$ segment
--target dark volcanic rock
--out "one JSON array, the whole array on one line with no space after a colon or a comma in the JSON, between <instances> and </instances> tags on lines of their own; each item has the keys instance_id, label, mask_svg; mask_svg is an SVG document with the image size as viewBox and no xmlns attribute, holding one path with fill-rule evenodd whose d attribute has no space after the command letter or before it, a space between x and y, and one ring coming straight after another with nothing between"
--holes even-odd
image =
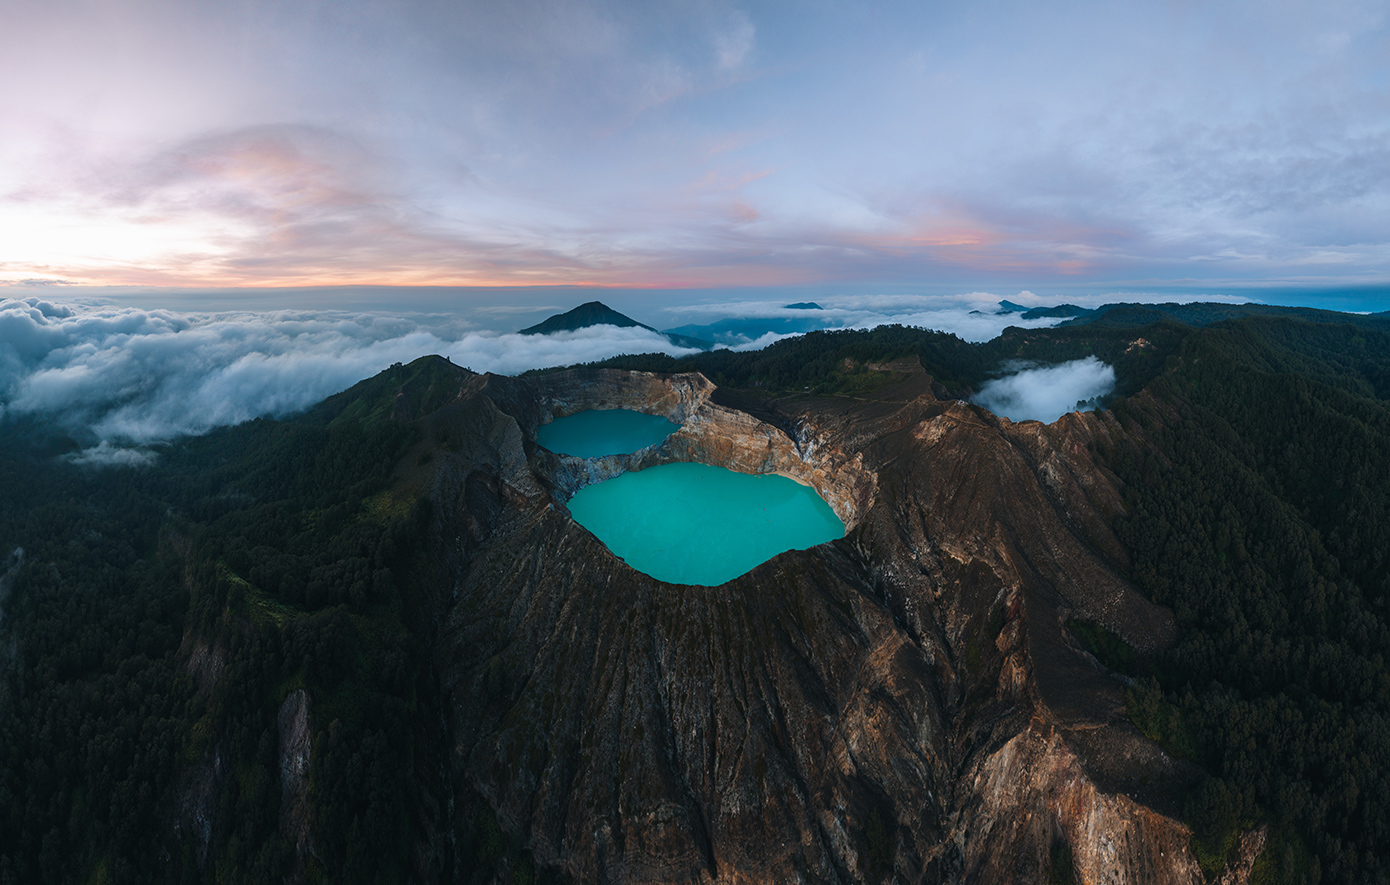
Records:
<instances>
[{"instance_id":1,"label":"dark volcanic rock","mask_svg":"<svg viewBox=\"0 0 1390 885\"><path fill-rule=\"evenodd\" d=\"M1050 874L1055 842L1067 843L1080 881L1198 882L1185 827L1159 812L1188 774L1123 720L1122 685L1074 642L1062 624L1070 615L1097 621L1143 650L1172 641L1173 617L1140 597L1118 573L1125 554L1107 526L1123 505L1113 482L1090 460L1090 445L1117 431L1103 416L1071 415L1050 426L1011 423L962 402L937 400L931 380L915 363L881 367L896 379L869 397L766 402L747 411L719 404L705 378L580 369L517 380L459 372L458 401L424 419L431 439L448 439L419 477L440 509L436 555L445 614L438 662L452 737L451 774L461 791L477 791L540 861L586 882L1042 881ZM845 539L781 555L719 588L667 585L631 569L570 518L564 504L579 487L626 470L674 460L696 460L751 472L782 472L814 485L847 522ZM532 442L537 424L591 406L641 408L684 424L667 442L634 455L586 461L552 455Z\"/></svg>"}]
</instances>

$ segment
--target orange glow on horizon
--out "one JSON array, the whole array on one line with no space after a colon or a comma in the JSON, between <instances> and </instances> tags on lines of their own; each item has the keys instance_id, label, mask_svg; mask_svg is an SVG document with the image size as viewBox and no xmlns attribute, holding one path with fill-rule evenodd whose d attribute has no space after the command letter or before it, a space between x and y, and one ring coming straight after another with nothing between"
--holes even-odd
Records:
<instances>
[{"instance_id":1,"label":"orange glow on horizon","mask_svg":"<svg viewBox=\"0 0 1390 885\"><path fill-rule=\"evenodd\" d=\"M1076 277L1098 266L1086 256L1105 254L1095 243L1115 239L1115 232L1066 228L1035 221L1012 230L954 213L879 232L807 229L768 240L732 235L739 225L759 218L757 207L734 198L724 206L732 226L717 247L694 248L679 241L642 250L598 249L577 253L536 238L457 233L404 222L388 212L374 212L371 200L337 186L295 151L255 143L212 154L180 159L203 182L233 183L229 192L244 200L236 212L168 199L164 204L95 204L72 201L44 206L0 205L0 241L26 261L0 260L0 284L39 279L84 285L274 289L290 287L393 286L512 288L538 286L664 289L780 286L890 278L929 278L943 267L985 273L1043 274ZM700 182L705 187L735 189L759 174Z\"/></svg>"},{"instance_id":2,"label":"orange glow on horizon","mask_svg":"<svg viewBox=\"0 0 1390 885\"><path fill-rule=\"evenodd\" d=\"M488 275L423 270L388 273L284 273L249 276L230 274L193 275L172 270L147 267L96 271L76 268L28 267L0 264L0 286L34 280L78 286L109 287L149 286L153 287L262 289L354 287L361 286L410 287L519 288L541 286L628 289L674 289L805 284L821 280L816 274L779 267L701 267L643 272L636 269L616 273L569 276L555 273Z\"/></svg>"}]
</instances>

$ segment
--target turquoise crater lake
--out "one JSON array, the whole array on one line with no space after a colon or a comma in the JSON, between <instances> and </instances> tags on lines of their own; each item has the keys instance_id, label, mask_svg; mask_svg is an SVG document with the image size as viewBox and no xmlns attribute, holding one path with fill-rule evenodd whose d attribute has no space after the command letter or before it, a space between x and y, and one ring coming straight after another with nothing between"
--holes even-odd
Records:
<instances>
[{"instance_id":1,"label":"turquoise crater lake","mask_svg":"<svg viewBox=\"0 0 1390 885\"><path fill-rule=\"evenodd\" d=\"M804 549L844 536L844 524L813 489L778 475L750 475L698 463L674 463L625 474L581 489L568 503L572 516L633 568L667 583L713 586L726 583L785 550Z\"/></svg>"},{"instance_id":2,"label":"turquoise crater lake","mask_svg":"<svg viewBox=\"0 0 1390 885\"><path fill-rule=\"evenodd\" d=\"M585 458L631 453L659 443L680 427L663 417L624 409L582 411L539 426L536 433L537 442L552 452Z\"/></svg>"}]
</instances>

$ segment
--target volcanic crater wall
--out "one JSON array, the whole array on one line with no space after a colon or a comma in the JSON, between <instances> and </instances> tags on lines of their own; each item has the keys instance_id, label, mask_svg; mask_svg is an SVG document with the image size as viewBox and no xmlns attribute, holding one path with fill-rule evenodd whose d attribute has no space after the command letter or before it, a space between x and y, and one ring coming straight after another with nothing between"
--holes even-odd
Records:
<instances>
[{"instance_id":1,"label":"volcanic crater wall","mask_svg":"<svg viewBox=\"0 0 1390 885\"><path fill-rule=\"evenodd\" d=\"M517 378L500 387L493 399L516 420L531 440L540 424L589 409L626 409L662 416L681 427L663 442L635 453L587 459L552 453L537 446L531 461L564 501L587 485L631 471L676 462L697 462L750 474L780 474L812 487L825 499L849 531L872 502L876 479L859 456L846 456L841 450L810 445L747 413L710 402L716 386L697 373L664 376L642 372L574 369L543 376L544 382Z\"/></svg>"},{"instance_id":2,"label":"volcanic crater wall","mask_svg":"<svg viewBox=\"0 0 1390 885\"><path fill-rule=\"evenodd\" d=\"M715 403L715 387L699 375L662 376L590 369L464 384L450 414L452 449L433 468L445 606L438 663L452 738L450 773L461 791L477 792L539 861L585 882L1007 882L1073 878L1085 882L1195 883L1201 877L1186 847L1187 829L1164 813L1187 773L1123 720L1122 683L1076 645L1062 625L1075 612L1101 621L1146 648L1171 640L1172 615L1137 596L1115 570L1122 552L1104 525L1120 500L1111 480L1088 463L1087 440L1114 430L1101 424L1015 425L966 405L938 400L918 367L868 397L789 400L755 414ZM790 551L719 587L670 586L630 569L569 517L562 504L578 488L624 471L672 461L699 461L742 471L784 473L814 485L850 527L845 538L804 551ZM533 444L537 424L587 408L617 407L664 415L684 426L663 444L626 457L584 460L560 457Z\"/></svg>"}]
</instances>

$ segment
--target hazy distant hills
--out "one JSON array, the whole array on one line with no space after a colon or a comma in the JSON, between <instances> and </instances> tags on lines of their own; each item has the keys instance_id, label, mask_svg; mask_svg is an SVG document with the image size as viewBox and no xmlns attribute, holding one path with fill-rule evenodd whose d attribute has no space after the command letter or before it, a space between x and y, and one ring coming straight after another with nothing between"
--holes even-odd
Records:
<instances>
[{"instance_id":1,"label":"hazy distant hills","mask_svg":"<svg viewBox=\"0 0 1390 885\"><path fill-rule=\"evenodd\" d=\"M1194 327L1203 327L1225 321L1253 317L1327 323L1366 325L1376 328L1384 328L1386 314L1361 315L1315 308L1285 307L1254 303L1193 302L1184 304L1170 303L1125 303L1107 304L1093 310L1078 308L1070 324L1104 324L1128 327L1166 321L1174 321ZM1058 311L1072 306L1062 305L1056 308L1034 310L1021 315L1025 318L1061 315L1045 311Z\"/></svg>"},{"instance_id":2,"label":"hazy distant hills","mask_svg":"<svg viewBox=\"0 0 1390 885\"><path fill-rule=\"evenodd\" d=\"M708 350L713 348L714 342L671 331L663 332L616 311L599 301L590 301L563 313L554 315L539 323L521 330L518 334L549 334L566 331L573 331L593 326L606 325L625 328L630 327L643 328L666 337L677 346Z\"/></svg>"},{"instance_id":3,"label":"hazy distant hills","mask_svg":"<svg viewBox=\"0 0 1390 885\"><path fill-rule=\"evenodd\" d=\"M1096 308L1085 308L1071 304L1062 304L1050 307L1026 308L1008 301L1001 301L997 314L1017 314L1020 319L1063 318L1069 325L1104 324L1128 327L1166 321L1175 321L1190 326L1201 327L1224 321L1250 317L1275 317L1325 323L1379 324L1384 318L1390 318L1390 312L1364 315L1308 307L1286 307L1254 303L1197 302L1185 303L1120 303L1106 304Z\"/></svg>"},{"instance_id":4,"label":"hazy distant hills","mask_svg":"<svg viewBox=\"0 0 1390 885\"><path fill-rule=\"evenodd\" d=\"M1053 306L1029 308L1003 299L994 314L1014 316L1021 320L1058 319L1058 326L1103 325L1129 327L1173 321L1197 328L1223 321L1255 316L1295 318L1307 321L1380 325L1390 316L1390 312L1366 316L1311 308L1292 308L1253 303L1194 302L1190 303L1113 303L1091 308L1065 303ZM644 324L594 300L519 331L523 334L547 334L603 325L643 329L665 336L673 345L709 351L720 345L733 347L748 344L770 334L780 336L803 334L823 330L837 322L824 314L824 308L813 302L788 303L784 308L797 311L794 316L724 317L708 323L684 325L663 330Z\"/></svg>"},{"instance_id":5,"label":"hazy distant hills","mask_svg":"<svg viewBox=\"0 0 1390 885\"><path fill-rule=\"evenodd\" d=\"M804 333L824 328L825 322L813 315L805 318L777 317L743 318L726 318L707 324L691 324L673 328L668 333L707 339L723 344L734 345L753 341L771 332L782 335Z\"/></svg>"}]
</instances>

